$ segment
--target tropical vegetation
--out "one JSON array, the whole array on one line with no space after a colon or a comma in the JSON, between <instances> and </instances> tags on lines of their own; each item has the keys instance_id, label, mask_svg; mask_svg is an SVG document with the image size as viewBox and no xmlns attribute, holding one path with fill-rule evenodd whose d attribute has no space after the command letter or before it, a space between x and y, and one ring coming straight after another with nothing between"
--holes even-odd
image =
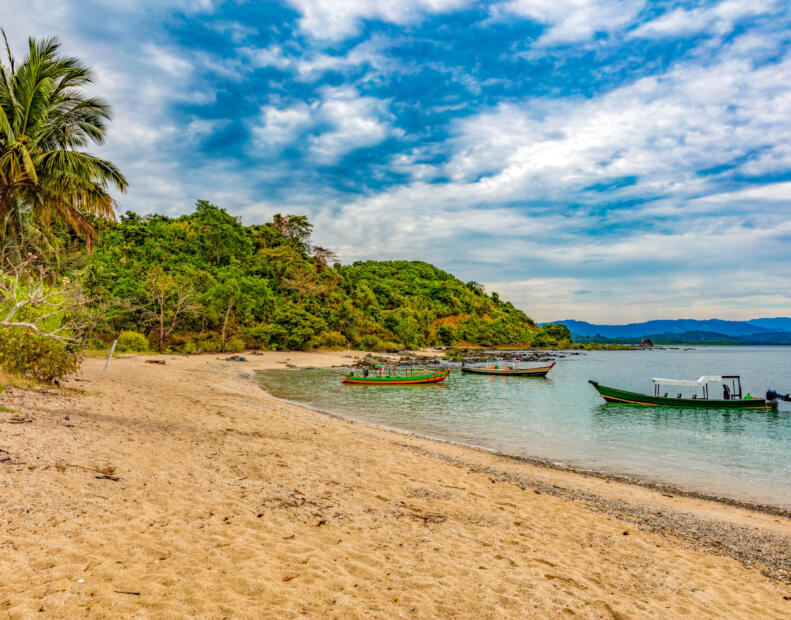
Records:
<instances>
[{"instance_id":1,"label":"tropical vegetation","mask_svg":"<svg viewBox=\"0 0 791 620\"><path fill-rule=\"evenodd\" d=\"M246 226L223 209L200 199L193 212L176 218L127 212L117 221L112 191L126 191L127 181L115 165L84 150L103 141L111 111L107 103L86 93L93 73L77 59L61 56L57 39L29 40L27 55L18 65L6 42L7 60L0 63L0 366L49 381L76 370L78 347L104 347L116 339L119 351L176 351L184 353L238 351L249 348L304 349L319 347L352 347L377 350L460 344L557 346L571 343L565 326L537 326L527 315L475 282L464 283L432 265L417 261L365 261L343 266L331 250L311 244L312 224L302 215L275 215L270 223Z\"/></svg>"},{"instance_id":2,"label":"tropical vegetation","mask_svg":"<svg viewBox=\"0 0 791 620\"><path fill-rule=\"evenodd\" d=\"M93 253L70 260L69 276L82 281L97 313L89 337L106 343L122 332L145 334L152 350L199 351L235 351L248 348L307 349L318 347L350 347L378 350L464 343L489 345L534 343L541 346L555 346L569 335L563 326L550 326L540 329L522 312L474 282L464 283L428 263L413 261L366 261L342 266L330 251L311 244L312 224L303 216L277 214L269 224L246 226L224 210L206 201L198 201L194 213L175 218L126 212L117 223L103 220L97 225L101 235Z\"/></svg>"}]
</instances>

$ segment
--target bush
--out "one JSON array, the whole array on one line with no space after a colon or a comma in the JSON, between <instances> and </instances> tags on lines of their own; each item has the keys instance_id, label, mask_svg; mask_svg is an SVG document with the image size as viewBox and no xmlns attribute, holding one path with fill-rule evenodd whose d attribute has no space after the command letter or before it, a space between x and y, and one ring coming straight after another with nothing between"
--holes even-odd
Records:
<instances>
[{"instance_id":1,"label":"bush","mask_svg":"<svg viewBox=\"0 0 791 620\"><path fill-rule=\"evenodd\" d=\"M243 352L246 348L246 343L242 338L238 337L234 337L226 341L225 350L226 352L235 353Z\"/></svg>"},{"instance_id":2,"label":"bush","mask_svg":"<svg viewBox=\"0 0 791 620\"><path fill-rule=\"evenodd\" d=\"M43 381L51 382L55 380L77 372L81 359L63 343L52 339L36 335L28 330L20 328L0 330L0 364L10 372L27 375Z\"/></svg>"},{"instance_id":3,"label":"bush","mask_svg":"<svg viewBox=\"0 0 791 620\"><path fill-rule=\"evenodd\" d=\"M344 335L337 331L324 331L319 338L319 345L321 346L333 348L338 347L344 347L347 345L348 341Z\"/></svg>"},{"instance_id":4,"label":"bush","mask_svg":"<svg viewBox=\"0 0 791 620\"><path fill-rule=\"evenodd\" d=\"M149 349L149 343L147 338L143 334L133 331L122 331L119 336L116 348L119 352L147 352Z\"/></svg>"},{"instance_id":5,"label":"bush","mask_svg":"<svg viewBox=\"0 0 791 620\"><path fill-rule=\"evenodd\" d=\"M182 349L182 353L189 355L195 354L201 352L199 347L194 341L190 340L183 345Z\"/></svg>"},{"instance_id":6,"label":"bush","mask_svg":"<svg viewBox=\"0 0 791 620\"><path fill-rule=\"evenodd\" d=\"M377 336L369 334L362 337L360 341L360 348L364 350L372 351L376 351L381 344L381 340Z\"/></svg>"},{"instance_id":7,"label":"bush","mask_svg":"<svg viewBox=\"0 0 791 620\"><path fill-rule=\"evenodd\" d=\"M221 351L222 346L220 337L217 335L211 335L206 338L198 342L198 346L201 352L212 353L217 353Z\"/></svg>"},{"instance_id":8,"label":"bush","mask_svg":"<svg viewBox=\"0 0 791 620\"><path fill-rule=\"evenodd\" d=\"M436 335L440 343L446 346L451 346L456 339L454 331L452 328L446 325L441 325L437 328Z\"/></svg>"}]
</instances>

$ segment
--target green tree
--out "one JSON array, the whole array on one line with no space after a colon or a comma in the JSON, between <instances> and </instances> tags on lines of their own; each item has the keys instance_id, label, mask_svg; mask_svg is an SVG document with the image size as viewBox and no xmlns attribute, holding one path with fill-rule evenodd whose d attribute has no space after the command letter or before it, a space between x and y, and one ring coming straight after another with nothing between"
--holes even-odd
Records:
<instances>
[{"instance_id":1,"label":"green tree","mask_svg":"<svg viewBox=\"0 0 791 620\"><path fill-rule=\"evenodd\" d=\"M273 217L273 224L280 234L290 242L292 246L305 256L308 255L310 248L310 238L313 227L306 216L292 215L291 214L284 216L278 213Z\"/></svg>"},{"instance_id":2,"label":"green tree","mask_svg":"<svg viewBox=\"0 0 791 620\"><path fill-rule=\"evenodd\" d=\"M248 254L250 250L250 241L240 220L230 215L224 210L204 200L199 200L196 204L195 215L189 216L189 220L195 225L209 262L218 266L228 264L232 257L239 257Z\"/></svg>"},{"instance_id":3,"label":"green tree","mask_svg":"<svg viewBox=\"0 0 791 620\"><path fill-rule=\"evenodd\" d=\"M198 308L193 302L195 295L193 288L187 278L165 273L161 268L154 266L146 276L144 286L146 294L139 308L151 323L155 325L158 337L158 351L162 352L165 339L175 331L181 319L187 314L195 312Z\"/></svg>"},{"instance_id":4,"label":"green tree","mask_svg":"<svg viewBox=\"0 0 791 620\"><path fill-rule=\"evenodd\" d=\"M6 40L7 62L0 62L0 236L16 238L21 245L29 228L48 230L53 219L63 222L85 239L90 247L96 236L96 231L88 216L114 217L115 203L109 192L112 187L125 191L128 183L122 174L112 163L80 150L90 143L99 144L105 137L105 122L112 115L109 105L100 99L86 95L83 89L93 81L92 71L75 58L59 56L59 40L52 38L37 41L30 37L27 56L18 67Z\"/></svg>"},{"instance_id":5,"label":"green tree","mask_svg":"<svg viewBox=\"0 0 791 620\"><path fill-rule=\"evenodd\" d=\"M258 305L269 304L271 293L264 280L247 276L238 266L229 266L218 272L216 282L205 294L208 305L221 323L221 351L225 351L229 323L235 319L244 321L252 318L252 310Z\"/></svg>"}]
</instances>

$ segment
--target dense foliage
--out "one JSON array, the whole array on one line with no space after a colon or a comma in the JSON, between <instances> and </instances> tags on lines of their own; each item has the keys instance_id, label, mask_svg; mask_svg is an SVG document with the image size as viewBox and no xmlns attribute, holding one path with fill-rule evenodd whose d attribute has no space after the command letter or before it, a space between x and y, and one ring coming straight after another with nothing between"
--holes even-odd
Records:
<instances>
[{"instance_id":1,"label":"dense foliage","mask_svg":"<svg viewBox=\"0 0 791 620\"><path fill-rule=\"evenodd\" d=\"M22 328L1 328L0 333L0 366L10 371L30 376L43 381L51 381L76 372L79 366L80 358L63 343L53 339L40 336Z\"/></svg>"},{"instance_id":2,"label":"dense foliage","mask_svg":"<svg viewBox=\"0 0 791 620\"><path fill-rule=\"evenodd\" d=\"M457 343L488 344L559 344L564 335L538 328L525 314L494 294L488 296L477 282L464 283L428 263L401 261L370 261L341 266L330 251L310 245L312 226L304 216L276 216L270 224L246 226L222 209L200 200L192 214L174 218L157 215L141 216L128 211L118 222L100 222L101 237L92 255L82 252L80 260L70 260L70 275L81 280L94 310L93 338L107 343L123 331L145 334L152 349L190 352L236 350L245 348L300 349L349 346L375 350Z\"/></svg>"}]
</instances>

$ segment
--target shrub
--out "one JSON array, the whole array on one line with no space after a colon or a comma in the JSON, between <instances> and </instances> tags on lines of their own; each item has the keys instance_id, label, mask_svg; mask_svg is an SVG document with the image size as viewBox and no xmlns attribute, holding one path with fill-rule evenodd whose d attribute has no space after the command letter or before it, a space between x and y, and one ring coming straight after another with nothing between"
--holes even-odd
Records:
<instances>
[{"instance_id":1,"label":"shrub","mask_svg":"<svg viewBox=\"0 0 791 620\"><path fill-rule=\"evenodd\" d=\"M436 335L441 344L448 346L452 345L455 339L455 335L454 331L450 326L444 325L440 325L437 329Z\"/></svg>"},{"instance_id":2,"label":"shrub","mask_svg":"<svg viewBox=\"0 0 791 620\"><path fill-rule=\"evenodd\" d=\"M39 336L25 329L16 328L0 330L0 364L10 372L27 375L43 381L51 382L62 377L76 373L81 360L75 353L69 350L65 344L50 338Z\"/></svg>"},{"instance_id":3,"label":"shrub","mask_svg":"<svg viewBox=\"0 0 791 620\"><path fill-rule=\"evenodd\" d=\"M248 341L251 341L256 347L263 348L268 348L270 343L270 326L263 323L249 328L245 330Z\"/></svg>"},{"instance_id":4,"label":"shrub","mask_svg":"<svg viewBox=\"0 0 791 620\"><path fill-rule=\"evenodd\" d=\"M147 338L143 334L133 331L122 331L119 336L116 348L119 352L145 352L149 350L149 343Z\"/></svg>"},{"instance_id":5,"label":"shrub","mask_svg":"<svg viewBox=\"0 0 791 620\"><path fill-rule=\"evenodd\" d=\"M226 341L225 350L226 352L235 353L243 352L246 348L246 343L242 338L238 337L234 337Z\"/></svg>"},{"instance_id":6,"label":"shrub","mask_svg":"<svg viewBox=\"0 0 791 620\"><path fill-rule=\"evenodd\" d=\"M182 353L189 355L195 354L200 352L199 346L193 341L189 340L183 345L182 349Z\"/></svg>"},{"instance_id":7,"label":"shrub","mask_svg":"<svg viewBox=\"0 0 791 620\"><path fill-rule=\"evenodd\" d=\"M381 340L375 335L368 334L362 337L360 341L360 345L361 349L371 351L376 351L381 344Z\"/></svg>"},{"instance_id":8,"label":"shrub","mask_svg":"<svg viewBox=\"0 0 791 620\"><path fill-rule=\"evenodd\" d=\"M221 351L222 346L220 337L217 335L211 335L203 339L198 342L198 346L201 352L212 353L217 353Z\"/></svg>"},{"instance_id":9,"label":"shrub","mask_svg":"<svg viewBox=\"0 0 791 620\"><path fill-rule=\"evenodd\" d=\"M319 338L319 345L326 347L344 347L347 345L348 341L344 335L337 331L324 331Z\"/></svg>"}]
</instances>

